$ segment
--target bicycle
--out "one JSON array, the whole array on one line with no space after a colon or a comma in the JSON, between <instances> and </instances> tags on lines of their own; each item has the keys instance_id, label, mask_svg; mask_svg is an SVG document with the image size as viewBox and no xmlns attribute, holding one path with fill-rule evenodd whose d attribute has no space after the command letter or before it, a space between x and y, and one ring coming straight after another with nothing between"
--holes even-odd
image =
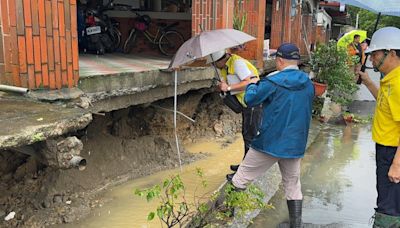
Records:
<instances>
[{"instance_id":1,"label":"bicycle","mask_svg":"<svg viewBox=\"0 0 400 228\"><path fill-rule=\"evenodd\" d=\"M181 33L172 29L180 23L178 22L168 25L164 23L157 23L157 30L156 34L152 34L149 30L149 27L151 23L151 18L147 15L142 15L132 10L138 17L135 21L134 27L130 30L129 35L124 44L123 52L127 54L131 52L134 47L137 35L138 32L142 32L144 36L147 40L153 44L157 45L161 53L167 56L173 56L179 48L184 42L184 38Z\"/></svg>"}]
</instances>

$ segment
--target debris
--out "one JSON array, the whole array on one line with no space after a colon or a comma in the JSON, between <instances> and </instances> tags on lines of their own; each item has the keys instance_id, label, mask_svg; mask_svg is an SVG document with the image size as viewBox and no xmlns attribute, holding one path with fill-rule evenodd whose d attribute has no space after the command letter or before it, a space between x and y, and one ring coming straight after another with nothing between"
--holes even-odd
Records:
<instances>
[{"instance_id":1,"label":"debris","mask_svg":"<svg viewBox=\"0 0 400 228\"><path fill-rule=\"evenodd\" d=\"M65 202L67 203L65 204L69 205L73 202L70 200L69 200Z\"/></svg>"},{"instance_id":2,"label":"debris","mask_svg":"<svg viewBox=\"0 0 400 228\"><path fill-rule=\"evenodd\" d=\"M8 221L14 218L16 214L14 211L10 212L4 219L6 221Z\"/></svg>"},{"instance_id":3,"label":"debris","mask_svg":"<svg viewBox=\"0 0 400 228\"><path fill-rule=\"evenodd\" d=\"M35 119L38 121L43 121L43 118L37 118L39 119Z\"/></svg>"}]
</instances>

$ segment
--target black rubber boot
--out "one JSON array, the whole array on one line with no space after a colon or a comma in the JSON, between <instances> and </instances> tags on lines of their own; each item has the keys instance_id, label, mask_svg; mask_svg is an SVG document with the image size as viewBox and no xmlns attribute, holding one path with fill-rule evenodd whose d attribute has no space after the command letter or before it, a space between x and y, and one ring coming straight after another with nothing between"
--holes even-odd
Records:
<instances>
[{"instance_id":1,"label":"black rubber boot","mask_svg":"<svg viewBox=\"0 0 400 228\"><path fill-rule=\"evenodd\" d=\"M238 169L239 165L230 165L230 168L231 170L236 172Z\"/></svg>"},{"instance_id":2,"label":"black rubber boot","mask_svg":"<svg viewBox=\"0 0 400 228\"><path fill-rule=\"evenodd\" d=\"M229 183L230 181L231 183L232 179L236 172L229 174L226 175L226 178Z\"/></svg>"},{"instance_id":3,"label":"black rubber boot","mask_svg":"<svg viewBox=\"0 0 400 228\"><path fill-rule=\"evenodd\" d=\"M301 228L302 226L302 200L287 200L287 202L289 213L289 218L290 228Z\"/></svg>"}]
</instances>

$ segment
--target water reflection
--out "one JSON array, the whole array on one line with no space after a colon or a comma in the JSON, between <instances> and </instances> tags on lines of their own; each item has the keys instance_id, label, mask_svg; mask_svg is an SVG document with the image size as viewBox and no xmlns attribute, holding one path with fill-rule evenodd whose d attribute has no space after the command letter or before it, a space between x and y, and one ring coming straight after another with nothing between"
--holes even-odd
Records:
<instances>
[{"instance_id":1,"label":"water reflection","mask_svg":"<svg viewBox=\"0 0 400 228\"><path fill-rule=\"evenodd\" d=\"M304 199L303 220L308 223L319 224L325 224L342 223L338 227L369 227L369 221L374 211L376 194L375 189L375 175L374 144L371 139L370 127L355 127L350 125L348 126L327 126L310 147L302 163L302 184ZM271 199L271 203L276 206L276 210L272 210L261 213L255 220L251 227L274 227L281 222L287 220L287 208L282 189Z\"/></svg>"}]
</instances>

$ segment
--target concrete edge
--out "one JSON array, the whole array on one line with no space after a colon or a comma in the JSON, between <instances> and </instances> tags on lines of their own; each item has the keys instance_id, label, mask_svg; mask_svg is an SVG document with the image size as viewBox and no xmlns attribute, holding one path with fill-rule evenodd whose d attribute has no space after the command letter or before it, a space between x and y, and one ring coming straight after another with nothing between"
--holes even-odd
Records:
<instances>
[{"instance_id":1,"label":"concrete edge","mask_svg":"<svg viewBox=\"0 0 400 228\"><path fill-rule=\"evenodd\" d=\"M90 112L76 118L65 119L60 121L48 124L35 126L34 127L26 128L24 132L20 134L11 136L0 137L0 143L1 147L0 149L5 150L10 148L17 147L24 145L30 145L37 142L44 141L50 138L60 136L69 132L82 129L86 127L92 120L92 115Z\"/></svg>"}]
</instances>

